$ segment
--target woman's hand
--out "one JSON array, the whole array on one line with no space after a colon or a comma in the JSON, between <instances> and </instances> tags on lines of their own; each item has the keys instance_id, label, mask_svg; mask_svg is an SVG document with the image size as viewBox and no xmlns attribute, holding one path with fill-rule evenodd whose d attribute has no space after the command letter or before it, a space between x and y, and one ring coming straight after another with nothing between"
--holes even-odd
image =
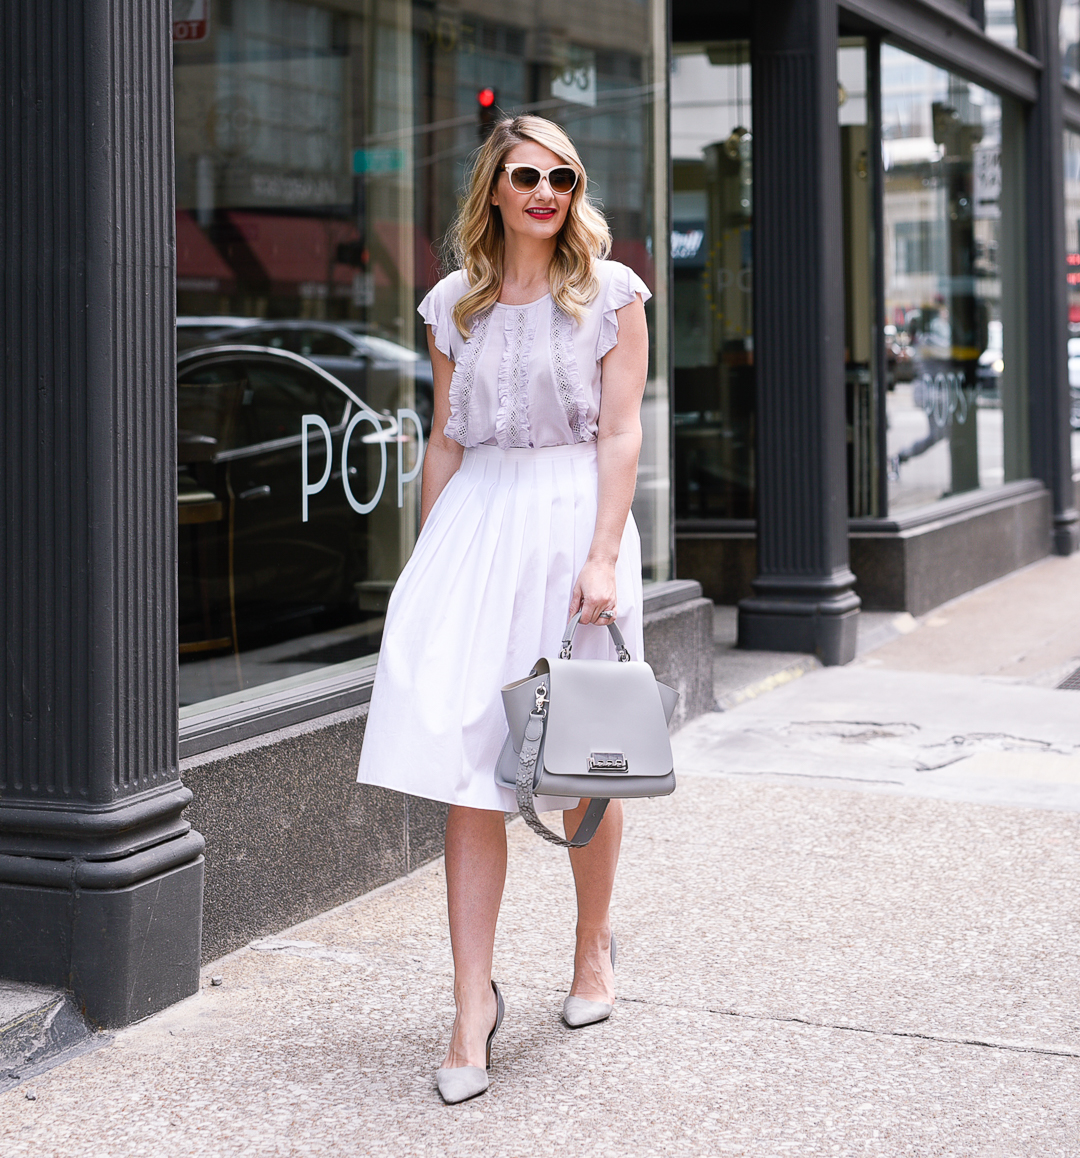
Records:
<instances>
[{"instance_id":1,"label":"woman's hand","mask_svg":"<svg viewBox=\"0 0 1080 1158\"><path fill-rule=\"evenodd\" d=\"M569 611L570 618L581 610L581 624L598 623L604 627L614 621L614 616L602 617L600 612L617 610L615 563L589 558L585 563L575 583Z\"/></svg>"}]
</instances>

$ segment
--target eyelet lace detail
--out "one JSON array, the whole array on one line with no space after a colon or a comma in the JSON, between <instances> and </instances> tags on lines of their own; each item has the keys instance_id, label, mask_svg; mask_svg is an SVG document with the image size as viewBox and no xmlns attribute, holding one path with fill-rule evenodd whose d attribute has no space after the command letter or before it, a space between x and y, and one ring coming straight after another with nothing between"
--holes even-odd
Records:
<instances>
[{"instance_id":1,"label":"eyelet lace detail","mask_svg":"<svg viewBox=\"0 0 1080 1158\"><path fill-rule=\"evenodd\" d=\"M443 434L464 446L468 445L470 403L473 393L477 362L484 347L492 311L491 309L473 318L470 336L466 343L461 361L457 363L450 384L450 415Z\"/></svg>"},{"instance_id":2,"label":"eyelet lace detail","mask_svg":"<svg viewBox=\"0 0 1080 1158\"><path fill-rule=\"evenodd\" d=\"M580 378L573 341L573 320L552 300L551 307L550 345L553 374L557 391L575 441L583 442L592 440L587 423L587 402Z\"/></svg>"},{"instance_id":3,"label":"eyelet lace detail","mask_svg":"<svg viewBox=\"0 0 1080 1158\"><path fill-rule=\"evenodd\" d=\"M496 443L503 448L523 448L532 446L528 407L529 396L528 367L536 329L536 310L506 310L504 351L500 366L498 380L499 406L495 421Z\"/></svg>"}]
</instances>

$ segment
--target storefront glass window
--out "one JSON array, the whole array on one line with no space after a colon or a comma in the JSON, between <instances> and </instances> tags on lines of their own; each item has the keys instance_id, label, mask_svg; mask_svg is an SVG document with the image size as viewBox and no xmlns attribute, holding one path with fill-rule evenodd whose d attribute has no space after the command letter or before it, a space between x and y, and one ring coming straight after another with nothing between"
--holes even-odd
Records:
<instances>
[{"instance_id":1,"label":"storefront glass window","mask_svg":"<svg viewBox=\"0 0 1080 1158\"><path fill-rule=\"evenodd\" d=\"M755 500L752 275L752 133L749 46L745 41L706 45L674 45L671 82L673 330L676 517L683 519L753 518Z\"/></svg>"},{"instance_id":2,"label":"storefront glass window","mask_svg":"<svg viewBox=\"0 0 1080 1158\"><path fill-rule=\"evenodd\" d=\"M749 44L737 42L674 45L671 89L674 406L676 515L680 520L751 519L755 516L755 398L752 290L752 122ZM841 135L846 298L846 373L851 514L881 514L878 394L874 350L873 192L868 150L870 132L866 48L863 40L844 39L838 53L838 114Z\"/></svg>"},{"instance_id":3,"label":"storefront glass window","mask_svg":"<svg viewBox=\"0 0 1080 1158\"><path fill-rule=\"evenodd\" d=\"M1025 475L1021 431L1024 409L1022 281L1018 248L1022 235L1016 176L1020 170L1020 118L1013 106L993 93L888 45L881 52L882 137L884 169L885 340L888 348L887 435L889 512ZM1015 164L1002 164L1002 156L1018 158Z\"/></svg>"},{"instance_id":4,"label":"storefront glass window","mask_svg":"<svg viewBox=\"0 0 1080 1158\"><path fill-rule=\"evenodd\" d=\"M1068 370L1071 402L1072 456L1074 470L1080 471L1080 134L1066 129L1064 136L1065 206L1066 254L1068 289Z\"/></svg>"},{"instance_id":5,"label":"storefront glass window","mask_svg":"<svg viewBox=\"0 0 1080 1158\"><path fill-rule=\"evenodd\" d=\"M661 0L610 0L563 15L558 30L527 8L394 0L213 0L176 0L174 7L177 200L178 412L181 705L246 698L342 665L359 668L374 662L388 595L415 542L422 447L432 419L432 376L416 305L442 274L441 243L457 205L468 162L492 116L533 110L564 124L576 140L614 231L614 254L649 283L653 362L644 411L645 435L635 512L642 534L646 580L670 575L666 171L655 163L666 151L664 11Z\"/></svg>"},{"instance_id":6,"label":"storefront glass window","mask_svg":"<svg viewBox=\"0 0 1080 1158\"><path fill-rule=\"evenodd\" d=\"M985 29L988 36L1000 44L1013 48L1024 47L1023 32L1018 19L1019 13L1016 0L984 0Z\"/></svg>"},{"instance_id":7,"label":"storefront glass window","mask_svg":"<svg viewBox=\"0 0 1080 1158\"><path fill-rule=\"evenodd\" d=\"M1059 40L1062 68L1062 77L1064 81L1074 87L1080 88L1080 0L1061 0L1059 19Z\"/></svg>"},{"instance_id":8,"label":"storefront glass window","mask_svg":"<svg viewBox=\"0 0 1080 1158\"><path fill-rule=\"evenodd\" d=\"M875 274L874 181L871 104L868 98L868 63L866 42L860 38L843 38L838 51L839 102L845 309L845 389L848 459L848 510L851 517L872 517L884 514L879 436L881 396L876 336L877 284Z\"/></svg>"}]
</instances>

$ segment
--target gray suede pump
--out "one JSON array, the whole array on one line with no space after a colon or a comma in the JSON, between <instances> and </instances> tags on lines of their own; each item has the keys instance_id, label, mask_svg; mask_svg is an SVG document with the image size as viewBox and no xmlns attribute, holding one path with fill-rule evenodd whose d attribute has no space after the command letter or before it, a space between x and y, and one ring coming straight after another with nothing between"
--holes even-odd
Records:
<instances>
[{"instance_id":1,"label":"gray suede pump","mask_svg":"<svg viewBox=\"0 0 1080 1158\"><path fill-rule=\"evenodd\" d=\"M563 1005L562 1016L566 1025L571 1028L579 1028L606 1020L612 1014L613 1004L592 1001L574 996L566 996ZM616 940L613 933L611 939L611 962L614 969L616 957Z\"/></svg>"},{"instance_id":2,"label":"gray suede pump","mask_svg":"<svg viewBox=\"0 0 1080 1158\"><path fill-rule=\"evenodd\" d=\"M440 1067L436 1073L438 1090L444 1102L448 1104L455 1104L468 1100L485 1092L488 1088L489 1082L487 1070L491 1063L491 1048L492 1040L500 1027L504 1014L504 1000L496 983L492 980L491 985L496 997L497 1011L495 1023L487 1038L486 1049L486 1068L470 1066L445 1068Z\"/></svg>"}]
</instances>

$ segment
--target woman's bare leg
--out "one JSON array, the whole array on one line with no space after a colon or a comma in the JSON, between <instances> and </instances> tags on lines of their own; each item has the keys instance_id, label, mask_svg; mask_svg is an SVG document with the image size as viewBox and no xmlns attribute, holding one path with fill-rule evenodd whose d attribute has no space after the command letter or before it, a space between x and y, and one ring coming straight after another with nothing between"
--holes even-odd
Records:
<instances>
[{"instance_id":1,"label":"woman's bare leg","mask_svg":"<svg viewBox=\"0 0 1080 1158\"><path fill-rule=\"evenodd\" d=\"M586 999L610 1004L614 1002L614 978L610 955L611 930L609 916L609 907L621 844L623 825L622 801L613 800L608 807L603 820L589 844L582 848L569 850L575 882L578 914L576 934L574 977L571 994ZM571 838L583 818L588 801L583 799L576 809L564 811L564 831Z\"/></svg>"},{"instance_id":2,"label":"woman's bare leg","mask_svg":"<svg viewBox=\"0 0 1080 1158\"><path fill-rule=\"evenodd\" d=\"M445 857L448 909L455 974L454 993L457 1013L444 1067L485 1066L485 1046L496 1017L496 1000L490 984L495 930L505 881L507 856L504 814L499 812L450 805L445 834Z\"/></svg>"}]
</instances>

